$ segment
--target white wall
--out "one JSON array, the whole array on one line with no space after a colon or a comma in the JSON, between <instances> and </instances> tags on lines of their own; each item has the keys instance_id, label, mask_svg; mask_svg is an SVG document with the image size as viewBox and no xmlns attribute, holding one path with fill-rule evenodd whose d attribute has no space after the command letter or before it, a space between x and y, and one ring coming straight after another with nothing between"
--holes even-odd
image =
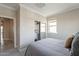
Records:
<instances>
[{"instance_id":1,"label":"white wall","mask_svg":"<svg viewBox=\"0 0 79 59\"><path fill-rule=\"evenodd\" d=\"M0 16L4 17L15 18L16 18L16 11L13 10L3 6L4 5L0 5Z\"/></svg>"},{"instance_id":2,"label":"white wall","mask_svg":"<svg viewBox=\"0 0 79 59\"><path fill-rule=\"evenodd\" d=\"M48 37L51 38L65 39L67 36L67 34L77 32L79 31L79 9L74 9L74 10L67 12L61 14L48 17L48 21L50 18L53 18L57 20L57 31L58 33L57 34L49 33L48 32Z\"/></svg>"},{"instance_id":3,"label":"white wall","mask_svg":"<svg viewBox=\"0 0 79 59\"><path fill-rule=\"evenodd\" d=\"M43 23L46 19L40 15L32 12L21 5L20 8L20 47L25 47L26 46L27 47L30 43L34 41L35 37L34 28L35 30L34 25L34 21L36 20L43 21Z\"/></svg>"},{"instance_id":4,"label":"white wall","mask_svg":"<svg viewBox=\"0 0 79 59\"><path fill-rule=\"evenodd\" d=\"M15 45L17 48L20 47L20 7L19 5L16 11L16 38L15 42L16 44Z\"/></svg>"}]
</instances>

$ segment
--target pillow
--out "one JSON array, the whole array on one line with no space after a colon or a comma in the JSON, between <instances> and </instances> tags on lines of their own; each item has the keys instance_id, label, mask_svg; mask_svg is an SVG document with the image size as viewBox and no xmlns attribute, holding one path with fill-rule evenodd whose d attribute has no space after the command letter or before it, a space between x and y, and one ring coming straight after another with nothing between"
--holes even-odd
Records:
<instances>
[{"instance_id":1,"label":"pillow","mask_svg":"<svg viewBox=\"0 0 79 59\"><path fill-rule=\"evenodd\" d=\"M71 56L79 56L79 32L77 32L73 40L71 48Z\"/></svg>"},{"instance_id":2,"label":"pillow","mask_svg":"<svg viewBox=\"0 0 79 59\"><path fill-rule=\"evenodd\" d=\"M71 46L74 36L73 34L69 34L67 38L66 39L65 44L65 48L71 48Z\"/></svg>"}]
</instances>

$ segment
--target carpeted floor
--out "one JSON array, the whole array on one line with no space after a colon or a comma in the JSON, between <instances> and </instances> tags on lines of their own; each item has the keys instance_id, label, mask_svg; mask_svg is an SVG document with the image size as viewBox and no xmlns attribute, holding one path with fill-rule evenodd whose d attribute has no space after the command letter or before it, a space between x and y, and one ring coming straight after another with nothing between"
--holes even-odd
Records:
<instances>
[{"instance_id":1,"label":"carpeted floor","mask_svg":"<svg viewBox=\"0 0 79 59\"><path fill-rule=\"evenodd\" d=\"M14 48L14 43L10 40L5 40L4 43L3 47L1 49L1 44L0 47L0 56L24 56L25 52L25 51L21 49L21 51L19 48L17 49Z\"/></svg>"},{"instance_id":2,"label":"carpeted floor","mask_svg":"<svg viewBox=\"0 0 79 59\"><path fill-rule=\"evenodd\" d=\"M25 52L21 51L20 51L17 49L10 49L6 50L0 50L0 56L24 56Z\"/></svg>"}]
</instances>

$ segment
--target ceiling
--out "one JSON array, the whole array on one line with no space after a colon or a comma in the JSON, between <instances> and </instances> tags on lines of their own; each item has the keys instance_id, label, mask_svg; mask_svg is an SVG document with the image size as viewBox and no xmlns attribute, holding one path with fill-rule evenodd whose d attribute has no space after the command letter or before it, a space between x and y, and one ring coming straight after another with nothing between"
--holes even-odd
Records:
<instances>
[{"instance_id":1,"label":"ceiling","mask_svg":"<svg viewBox=\"0 0 79 59\"><path fill-rule=\"evenodd\" d=\"M79 8L79 3L23 3L20 5L25 5L23 6L33 11L42 15L43 16L47 16L56 14L68 11L74 9ZM2 3L2 4L11 8L15 10L17 9L17 7L18 3Z\"/></svg>"}]
</instances>

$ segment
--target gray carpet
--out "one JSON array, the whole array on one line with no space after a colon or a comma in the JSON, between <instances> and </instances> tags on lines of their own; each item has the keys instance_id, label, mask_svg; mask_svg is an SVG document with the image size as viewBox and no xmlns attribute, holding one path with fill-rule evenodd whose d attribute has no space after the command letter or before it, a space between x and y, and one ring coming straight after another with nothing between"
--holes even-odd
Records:
<instances>
[{"instance_id":1,"label":"gray carpet","mask_svg":"<svg viewBox=\"0 0 79 59\"><path fill-rule=\"evenodd\" d=\"M24 52L22 51L17 50L19 49L10 49L8 50L3 50L5 51L1 50L0 51L0 56L24 56Z\"/></svg>"}]
</instances>

